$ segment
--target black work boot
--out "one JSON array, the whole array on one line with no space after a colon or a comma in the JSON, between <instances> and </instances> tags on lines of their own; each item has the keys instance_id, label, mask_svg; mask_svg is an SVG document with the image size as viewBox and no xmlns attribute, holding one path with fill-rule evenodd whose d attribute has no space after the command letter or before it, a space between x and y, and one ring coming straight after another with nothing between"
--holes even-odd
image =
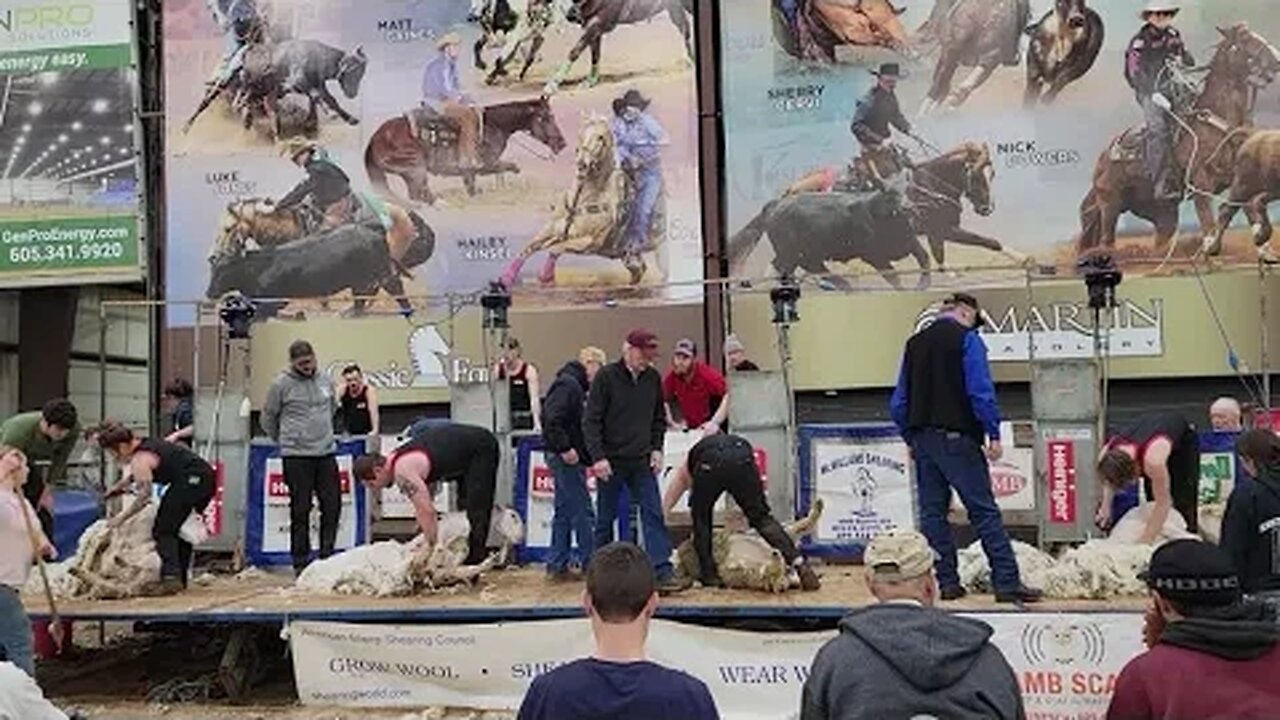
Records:
<instances>
[{"instance_id":1,"label":"black work boot","mask_svg":"<svg viewBox=\"0 0 1280 720\"><path fill-rule=\"evenodd\" d=\"M995 592L995 599L997 603L1013 603L1020 604L1037 603L1043 599L1043 592L1038 589L1030 588L1025 585L1020 584L1019 587L1009 590Z\"/></svg>"}]
</instances>

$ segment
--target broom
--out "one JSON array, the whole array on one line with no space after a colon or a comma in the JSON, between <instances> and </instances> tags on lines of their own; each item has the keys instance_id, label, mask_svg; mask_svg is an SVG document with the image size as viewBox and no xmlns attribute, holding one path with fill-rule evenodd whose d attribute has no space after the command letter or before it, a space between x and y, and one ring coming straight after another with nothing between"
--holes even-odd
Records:
<instances>
[{"instance_id":1,"label":"broom","mask_svg":"<svg viewBox=\"0 0 1280 720\"><path fill-rule=\"evenodd\" d=\"M62 653L65 636L49 580L42 551L32 524L28 510L30 506L22 496L22 515L29 539L42 581L45 597L50 609L50 635L53 640L58 653Z\"/></svg>"}]
</instances>

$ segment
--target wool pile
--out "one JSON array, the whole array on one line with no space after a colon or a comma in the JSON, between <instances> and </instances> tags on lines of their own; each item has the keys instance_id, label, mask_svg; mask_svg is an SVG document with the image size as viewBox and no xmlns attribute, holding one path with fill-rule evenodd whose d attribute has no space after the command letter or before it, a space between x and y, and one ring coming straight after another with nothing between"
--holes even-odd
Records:
<instances>
[{"instance_id":1,"label":"wool pile","mask_svg":"<svg viewBox=\"0 0 1280 720\"><path fill-rule=\"evenodd\" d=\"M755 531L735 531L727 529L715 529L712 538L712 552L719 575L728 588L781 593L800 585L794 569L788 566L781 554L770 546ZM681 576L694 580L700 577L698 559L690 538L677 547L677 571ZM823 508L822 499L816 499L807 517L784 526L784 530L795 540L812 531L819 519Z\"/></svg>"},{"instance_id":2,"label":"wool pile","mask_svg":"<svg viewBox=\"0 0 1280 720\"><path fill-rule=\"evenodd\" d=\"M486 572L505 565L513 557L514 547L525 539L523 522L513 510L495 507L488 546L500 549L479 565L465 567L470 526L465 513L454 512L442 514L438 528L438 541L434 547L428 545L421 535L408 542L386 541L358 547L311 564L298 577L294 589L307 593L360 595L384 597L410 595L424 591L436 591L450 586L474 583Z\"/></svg>"},{"instance_id":3,"label":"wool pile","mask_svg":"<svg viewBox=\"0 0 1280 720\"><path fill-rule=\"evenodd\" d=\"M106 520L100 520L89 526L81 537L76 553L68 559L47 565L50 588L55 598L121 599L143 595L145 589L159 580L161 561L156 551L152 530L157 508L152 502L114 531L109 530ZM33 571L23 592L35 596L43 596L44 588L40 573Z\"/></svg>"},{"instance_id":4,"label":"wool pile","mask_svg":"<svg viewBox=\"0 0 1280 720\"><path fill-rule=\"evenodd\" d=\"M1107 599L1144 594L1147 588L1136 576L1149 565L1154 546L1125 543L1108 540L1091 540L1080 546L1069 549L1056 558L1026 543L1012 541L1023 581L1029 586L1041 588L1047 597L1058 599ZM971 592L992 592L989 564L980 544L976 542L958 553L958 568L962 585Z\"/></svg>"}]
</instances>

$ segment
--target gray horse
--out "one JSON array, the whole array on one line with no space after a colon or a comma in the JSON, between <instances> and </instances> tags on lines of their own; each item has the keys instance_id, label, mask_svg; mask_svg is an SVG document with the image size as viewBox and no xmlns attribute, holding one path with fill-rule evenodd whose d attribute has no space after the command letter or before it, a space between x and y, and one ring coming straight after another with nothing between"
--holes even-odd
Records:
<instances>
[{"instance_id":1,"label":"gray horse","mask_svg":"<svg viewBox=\"0 0 1280 720\"><path fill-rule=\"evenodd\" d=\"M1020 42L1030 21L1029 0L938 0L930 19L918 30L918 40L923 44L937 44L939 52L930 90L921 107L920 114L924 115L945 104L950 107L958 107L1002 65L1017 65ZM951 87L954 76L961 66L972 67L972 72L956 87Z\"/></svg>"}]
</instances>

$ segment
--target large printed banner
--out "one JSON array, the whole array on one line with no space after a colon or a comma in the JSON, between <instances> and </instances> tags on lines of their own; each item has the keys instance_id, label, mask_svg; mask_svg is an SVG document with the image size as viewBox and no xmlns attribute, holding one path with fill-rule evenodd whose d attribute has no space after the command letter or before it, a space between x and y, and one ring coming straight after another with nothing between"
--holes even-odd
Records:
<instances>
[{"instance_id":1,"label":"large printed banner","mask_svg":"<svg viewBox=\"0 0 1280 720\"><path fill-rule=\"evenodd\" d=\"M294 622L288 626L299 696L303 704L372 707L458 706L499 710L517 708L532 679L558 666L591 653L590 627L584 619L490 625L384 626L312 622ZM1116 676L1127 661L1141 651L1141 616L1134 614L1005 613L973 616L994 626L993 641L1014 668L1029 716L1049 720L1078 720L1104 717ZM652 622L647 649L652 660L688 672L708 685L724 720L775 720L798 717L801 692L815 653L834 633L757 633L697 627L665 621Z\"/></svg>"},{"instance_id":2,"label":"large printed banner","mask_svg":"<svg viewBox=\"0 0 1280 720\"><path fill-rule=\"evenodd\" d=\"M290 547L291 540L290 491L284 479L282 461L275 445L253 444L250 449L248 475L248 507L246 533L246 555L253 566L286 565L291 562ZM368 529L366 494L362 486L353 479L351 472L353 458L364 453L364 440L340 442L337 453L342 503L336 545L337 550L347 550L368 541ZM319 549L319 509L313 497L309 523L312 550Z\"/></svg>"},{"instance_id":3,"label":"large printed banner","mask_svg":"<svg viewBox=\"0 0 1280 720\"><path fill-rule=\"evenodd\" d=\"M29 0L0 7L0 199L0 287L58 283L130 281L140 279L140 200L135 118L137 76L134 67L133 4L127 0Z\"/></svg>"},{"instance_id":4,"label":"large printed banner","mask_svg":"<svg viewBox=\"0 0 1280 720\"><path fill-rule=\"evenodd\" d=\"M498 280L515 290L517 306L600 302L607 297L648 303L701 301L702 262L694 76L688 53L692 17L685 13L669 19L663 2L608 28L597 68L587 52L570 65L567 57L582 35L582 24L567 19L573 2L507 3L437 0L432 2L317 0L165 0L170 299L214 298L231 289L259 298L325 298L336 295L473 293ZM170 323L189 324L193 319L172 308Z\"/></svg>"}]
</instances>

